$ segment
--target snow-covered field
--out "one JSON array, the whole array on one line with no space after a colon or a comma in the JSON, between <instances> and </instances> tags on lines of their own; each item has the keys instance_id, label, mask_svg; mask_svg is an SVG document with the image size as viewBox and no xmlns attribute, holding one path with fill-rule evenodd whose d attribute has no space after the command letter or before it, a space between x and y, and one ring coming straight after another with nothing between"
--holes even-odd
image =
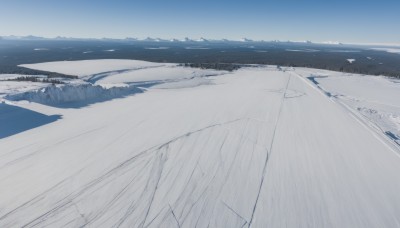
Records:
<instances>
[{"instance_id":1,"label":"snow-covered field","mask_svg":"<svg viewBox=\"0 0 400 228\"><path fill-rule=\"evenodd\" d=\"M81 77L107 72L121 71L128 70L133 70L145 68L158 67L168 65L177 65L175 64L167 64L147 62L143 61L131 60L120 60L105 59L101 60L68 61L50 62L35 64L25 64L20 66L32 69L48 71L71 75L75 75Z\"/></svg>"},{"instance_id":2,"label":"snow-covered field","mask_svg":"<svg viewBox=\"0 0 400 228\"><path fill-rule=\"evenodd\" d=\"M47 86L46 84L38 82L26 82L8 81L0 81L0 99L5 96L9 95L10 94L21 94L19 93L34 91Z\"/></svg>"},{"instance_id":3,"label":"snow-covered field","mask_svg":"<svg viewBox=\"0 0 400 228\"><path fill-rule=\"evenodd\" d=\"M386 131L399 136L397 117L400 113L398 81L382 77L364 76L301 68L281 68L266 66L243 68L233 73L180 67L176 64L163 64L124 60L96 60L92 61L58 62L24 66L37 69L75 75L81 78L72 84L52 86L34 91L12 91L13 99L0 103L0 227L224 227L400 227L400 158L398 145ZM30 126L20 125L17 130L11 128L22 119L28 119L37 124ZM109 93L105 100L78 94L99 95ZM49 97L59 97L57 105L48 101ZM120 96L123 88L136 89ZM6 89L4 98L12 97ZM64 99L77 93L71 101ZM19 82L24 89L28 82ZM92 98L97 102L86 102Z\"/></svg>"},{"instance_id":4,"label":"snow-covered field","mask_svg":"<svg viewBox=\"0 0 400 228\"><path fill-rule=\"evenodd\" d=\"M391 53L393 53L400 54L400 48L371 48L372 50L385 51Z\"/></svg>"},{"instance_id":5,"label":"snow-covered field","mask_svg":"<svg viewBox=\"0 0 400 228\"><path fill-rule=\"evenodd\" d=\"M400 143L400 100L398 99L400 95L400 80L388 78L382 76L354 75L335 72L310 70L304 69L297 69L303 77L312 77L318 85L321 90L333 96L336 101L342 104L358 115L361 115L370 125L386 135L397 143Z\"/></svg>"}]
</instances>

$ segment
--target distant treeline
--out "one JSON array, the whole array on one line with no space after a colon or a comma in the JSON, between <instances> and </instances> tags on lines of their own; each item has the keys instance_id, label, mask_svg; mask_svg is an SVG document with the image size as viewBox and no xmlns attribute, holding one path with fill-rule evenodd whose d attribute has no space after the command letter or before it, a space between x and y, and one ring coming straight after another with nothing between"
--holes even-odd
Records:
<instances>
[{"instance_id":1,"label":"distant treeline","mask_svg":"<svg viewBox=\"0 0 400 228\"><path fill-rule=\"evenodd\" d=\"M11 74L30 75L37 75L46 76L49 78L62 78L77 79L78 77L73 75L69 75L52 72L43 71L26 68L17 66L12 66L14 65L8 66L2 66L0 63L0 74Z\"/></svg>"},{"instance_id":2,"label":"distant treeline","mask_svg":"<svg viewBox=\"0 0 400 228\"><path fill-rule=\"evenodd\" d=\"M370 75L374 75L378 76L381 75L393 77L400 78L400 74L397 70L393 70L389 68L385 69L377 69L376 67L366 64L367 65L354 64L350 64L350 63L339 66L334 65L318 64L318 62L314 64L288 64L283 66L298 67L300 67L313 68L326 70L342 72L346 73L363 74Z\"/></svg>"},{"instance_id":3,"label":"distant treeline","mask_svg":"<svg viewBox=\"0 0 400 228\"><path fill-rule=\"evenodd\" d=\"M3 80L6 81L22 81L39 82L45 83L60 84L64 84L64 82L57 79L48 78L44 78L28 76L22 76L20 77L8 79Z\"/></svg>"},{"instance_id":4,"label":"distant treeline","mask_svg":"<svg viewBox=\"0 0 400 228\"><path fill-rule=\"evenodd\" d=\"M301 44L289 43L285 44L271 43L256 44L248 48L245 43L236 45L199 44L202 49L187 49L187 44L182 43L176 44L168 43L129 44L116 42L86 41L6 41L2 40L0 44L0 74L45 75L51 78L57 77L76 78L76 76L46 72L19 67L18 65L45 62L96 59L132 59L156 62L180 63L189 67L195 67L230 71L238 69L243 64L259 64L314 68L353 73L373 75L382 75L400 77L400 55L381 51L346 46ZM162 47L170 47L166 49L147 49L151 47ZM314 52L301 51L308 49L318 49ZM349 63L346 59L355 59L354 63ZM45 51L35 51L36 48L43 48ZM117 50L112 52L104 51L109 49ZM286 51L291 49L300 50L296 51Z\"/></svg>"},{"instance_id":5,"label":"distant treeline","mask_svg":"<svg viewBox=\"0 0 400 228\"><path fill-rule=\"evenodd\" d=\"M199 62L189 63L180 63L181 66L196 68L221 70L232 71L239 69L247 64L259 64L274 65L294 67L301 67L321 69L335 71L350 73L373 75L383 75L393 77L400 78L400 70L395 69L389 66L382 66L378 67L375 65L367 64L356 62L351 64L344 62L340 64L332 62L333 63L328 64L324 61L318 61L318 60L312 63L298 63L279 61L244 61L240 63ZM77 79L77 76L36 70L14 66L0 66L0 74L9 74L32 75L44 75L50 78L62 78ZM167 62L165 61L159 61L162 62ZM400 68L400 61L399 66Z\"/></svg>"},{"instance_id":6,"label":"distant treeline","mask_svg":"<svg viewBox=\"0 0 400 228\"><path fill-rule=\"evenodd\" d=\"M237 64L227 63L184 63L186 64L181 64L181 66L196 68L206 69L223 70L228 71L232 71L237 70L241 68L241 65Z\"/></svg>"},{"instance_id":7,"label":"distant treeline","mask_svg":"<svg viewBox=\"0 0 400 228\"><path fill-rule=\"evenodd\" d=\"M354 66L349 63L341 66L330 65L318 64L318 62L313 64L298 64L286 63L276 64L267 63L272 65L292 67L297 67L314 68L341 72L358 74L377 75L382 75L400 78L400 73L396 72L388 71L381 71L373 70L372 71L373 67L365 66ZM222 63L185 63L180 65L182 66L195 68L208 69L222 70L231 71L237 70L243 67L250 66L246 64Z\"/></svg>"}]
</instances>

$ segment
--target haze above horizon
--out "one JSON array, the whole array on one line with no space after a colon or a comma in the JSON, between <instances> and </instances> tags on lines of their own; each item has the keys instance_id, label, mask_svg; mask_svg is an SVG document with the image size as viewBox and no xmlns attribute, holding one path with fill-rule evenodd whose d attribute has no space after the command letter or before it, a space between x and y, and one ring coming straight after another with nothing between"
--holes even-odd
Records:
<instances>
[{"instance_id":1,"label":"haze above horizon","mask_svg":"<svg viewBox=\"0 0 400 228\"><path fill-rule=\"evenodd\" d=\"M257 40L286 40L299 41L303 40L320 41L336 41L352 43L400 43L400 31L397 27L400 20L400 15L397 11L400 7L400 1L389 1L381 2L369 0L354 0L350 2L342 0L328 2L324 1L308 0L302 2L293 0L273 1L230 1L226 0L214 1L209 0L197 1L172 0L168 1L154 0L150 1L138 0L124 0L110 1L104 0L90 1L66 0L61 1L41 0L34 1L26 0L3 0L1 4L0 17L0 36L11 35L25 36L30 35L49 37L63 36L68 37L91 38L159 37L163 38L204 37L211 39L220 39L224 38L236 40L246 37Z\"/></svg>"}]
</instances>

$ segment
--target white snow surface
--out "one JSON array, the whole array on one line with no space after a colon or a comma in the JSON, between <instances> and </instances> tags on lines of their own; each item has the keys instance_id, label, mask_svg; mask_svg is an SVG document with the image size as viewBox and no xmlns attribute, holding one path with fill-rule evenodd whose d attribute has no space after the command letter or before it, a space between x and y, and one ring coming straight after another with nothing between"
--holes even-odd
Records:
<instances>
[{"instance_id":1,"label":"white snow surface","mask_svg":"<svg viewBox=\"0 0 400 228\"><path fill-rule=\"evenodd\" d=\"M400 48L370 48L373 50L383 51L387 52L392 53L400 54Z\"/></svg>"},{"instance_id":2,"label":"white snow surface","mask_svg":"<svg viewBox=\"0 0 400 228\"><path fill-rule=\"evenodd\" d=\"M2 110L10 110L11 106L48 116L62 115L57 121L23 131L0 139L0 227L249 227L400 227L400 164L399 147L350 104L344 101L354 97L364 107L371 108L372 101L397 110L398 84L393 80L382 77L366 77L313 69L264 67L241 68L233 73L210 77L178 78L148 89L144 92L75 109L59 108L35 103L19 102L0 104L0 121L11 121L14 116ZM96 60L87 65L81 62L39 64L34 67L50 67L55 71L84 76L98 73L151 66L153 80L159 80L168 64L142 63L125 61ZM311 83L310 76L319 84Z\"/></svg>"},{"instance_id":3,"label":"white snow surface","mask_svg":"<svg viewBox=\"0 0 400 228\"><path fill-rule=\"evenodd\" d=\"M156 63L134 60L124 60L106 59L101 60L93 60L71 61L65 61L51 62L32 64L24 64L20 66L32 69L40 70L78 76L81 77L100 73L107 72L125 70L131 70L146 67L156 67L168 65L177 65L175 64L170 64Z\"/></svg>"},{"instance_id":4,"label":"white snow surface","mask_svg":"<svg viewBox=\"0 0 400 228\"><path fill-rule=\"evenodd\" d=\"M185 79L192 79L198 77L206 77L227 74L227 71L221 71L206 69L197 69L179 66L178 64L164 63L154 63L142 61L130 60L85 60L83 61L64 61L22 65L23 66L28 68L41 70L79 76L82 79L96 84L97 85L106 85L106 87L113 85L117 86L126 85L132 83L142 83L146 82L153 83L168 82Z\"/></svg>"},{"instance_id":5,"label":"white snow surface","mask_svg":"<svg viewBox=\"0 0 400 228\"><path fill-rule=\"evenodd\" d=\"M372 123L377 128L384 133L390 132L395 136L400 139L400 102L398 98L400 95L400 80L396 79L391 79L386 77L380 76L356 75L325 71L318 73L322 76L315 79L319 84L320 88L336 97L337 101L343 103L350 108L363 116ZM310 74L310 71L306 71L303 75ZM400 140L394 140L399 144Z\"/></svg>"},{"instance_id":6,"label":"white snow surface","mask_svg":"<svg viewBox=\"0 0 400 228\"><path fill-rule=\"evenodd\" d=\"M47 86L46 84L37 82L31 82L23 81L25 82L9 81L0 81L0 98L5 97L3 96L17 94L26 92L33 91L43 88Z\"/></svg>"},{"instance_id":7,"label":"white snow surface","mask_svg":"<svg viewBox=\"0 0 400 228\"><path fill-rule=\"evenodd\" d=\"M311 49L286 49L286 51L293 52L318 52L321 50Z\"/></svg>"},{"instance_id":8,"label":"white snow surface","mask_svg":"<svg viewBox=\"0 0 400 228\"><path fill-rule=\"evenodd\" d=\"M0 88L3 87L4 93L0 96L13 101L27 100L31 102L35 102L48 105L67 106L63 103L81 102L81 105L112 99L143 92L139 87L147 87L152 86L159 89L184 88L212 84L210 77L226 74L229 72L204 69L198 69L180 66L177 64L158 64L141 61L123 60L89 60L66 62L68 61L35 64L27 66L34 69L39 68L43 70L69 74L73 73L81 76L79 79L70 80L58 79L64 81L65 85L50 86L52 84L38 83L38 84L22 82L0 82ZM1 79L8 79L17 77L19 75L0 75ZM81 69L94 74L86 75L81 73L76 69ZM95 70L91 68L101 64L103 65ZM74 72L69 71L69 67L73 68Z\"/></svg>"},{"instance_id":9,"label":"white snow surface","mask_svg":"<svg viewBox=\"0 0 400 228\"><path fill-rule=\"evenodd\" d=\"M162 50L169 49L169 47L147 47L144 49L153 50Z\"/></svg>"},{"instance_id":10,"label":"white snow surface","mask_svg":"<svg viewBox=\"0 0 400 228\"><path fill-rule=\"evenodd\" d=\"M116 74L111 74L103 77L95 82L99 84L120 83L144 82L155 81L160 81L173 80L186 79L198 77L202 77L220 75L228 72L225 71L207 70L195 69L186 67L166 66L161 66L163 67L145 68L139 69Z\"/></svg>"},{"instance_id":11,"label":"white snow surface","mask_svg":"<svg viewBox=\"0 0 400 228\"><path fill-rule=\"evenodd\" d=\"M34 51L47 51L50 49L44 48L35 48Z\"/></svg>"}]
</instances>

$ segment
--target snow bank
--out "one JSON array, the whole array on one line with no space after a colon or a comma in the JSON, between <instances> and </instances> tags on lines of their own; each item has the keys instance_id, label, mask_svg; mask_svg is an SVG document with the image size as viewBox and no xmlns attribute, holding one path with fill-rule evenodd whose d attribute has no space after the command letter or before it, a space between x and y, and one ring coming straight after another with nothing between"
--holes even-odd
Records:
<instances>
[{"instance_id":1,"label":"snow bank","mask_svg":"<svg viewBox=\"0 0 400 228\"><path fill-rule=\"evenodd\" d=\"M69 102L92 103L93 100L106 100L134 93L140 92L139 86L146 87L158 85L158 88L182 88L193 87L201 85L210 84L210 80L206 77L227 74L227 71L220 71L208 69L199 69L184 67L171 63L156 63L133 60L117 60L106 59L102 60L64 61L20 65L28 68L59 73L79 76L81 78L74 80L68 80L65 85L51 86L47 87L49 84L41 84L34 87L30 84L24 83L20 84L14 89L4 88L4 83L0 84L0 95L6 99L17 101L22 100L51 105L64 105ZM26 85L26 88L21 88L21 85Z\"/></svg>"},{"instance_id":2,"label":"snow bank","mask_svg":"<svg viewBox=\"0 0 400 228\"><path fill-rule=\"evenodd\" d=\"M105 88L101 86L97 85L87 84L79 84L77 85L68 85L56 86L52 85L38 90L29 91L21 93L12 94L5 96L6 99L14 101L27 100L33 102L44 104L53 105L61 104L71 102L86 101L101 100L108 99L125 96L130 94L143 92L140 88L132 87L117 87Z\"/></svg>"}]
</instances>

